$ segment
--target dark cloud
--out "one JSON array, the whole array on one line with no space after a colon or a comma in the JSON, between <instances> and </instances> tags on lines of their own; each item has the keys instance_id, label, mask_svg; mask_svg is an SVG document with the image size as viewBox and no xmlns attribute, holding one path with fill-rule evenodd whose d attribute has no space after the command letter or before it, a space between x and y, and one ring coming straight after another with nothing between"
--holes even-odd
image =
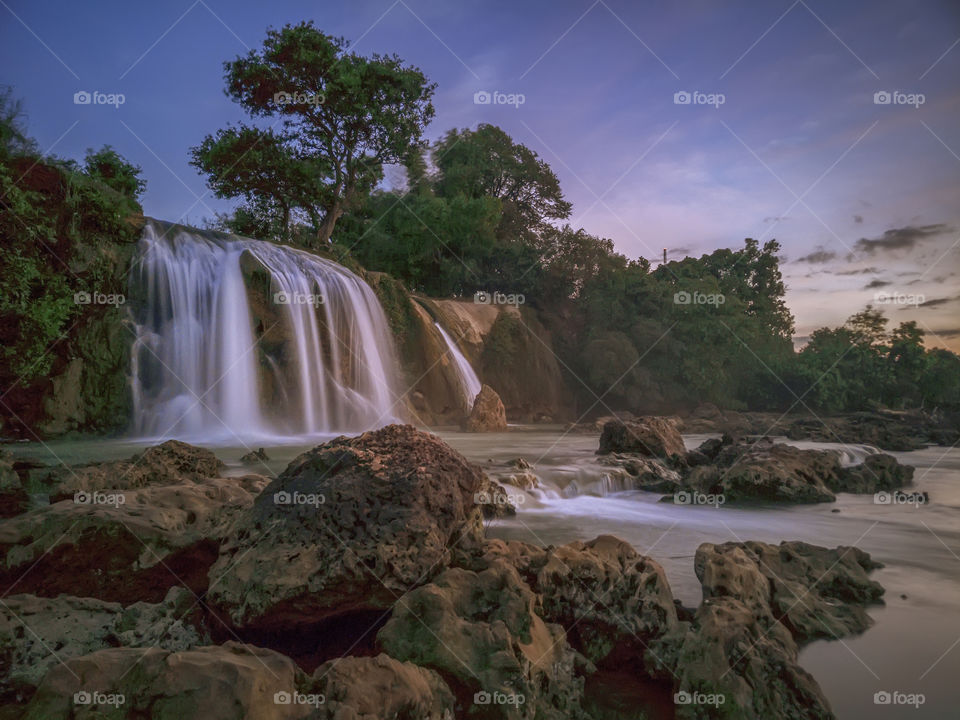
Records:
<instances>
[{"instance_id":1,"label":"dark cloud","mask_svg":"<svg viewBox=\"0 0 960 720\"><path fill-rule=\"evenodd\" d=\"M861 238L855 244L856 249L871 254L877 251L888 251L914 248L918 243L928 238L948 232L952 230L950 226L941 223L922 226L906 226L885 231L881 237L873 239Z\"/></svg>"},{"instance_id":2,"label":"dark cloud","mask_svg":"<svg viewBox=\"0 0 960 720\"><path fill-rule=\"evenodd\" d=\"M843 271L837 271L836 274L839 275L849 276L851 275L874 274L881 271L877 268L873 267L867 267L867 268L847 270Z\"/></svg>"},{"instance_id":3,"label":"dark cloud","mask_svg":"<svg viewBox=\"0 0 960 720\"><path fill-rule=\"evenodd\" d=\"M862 288L865 290L874 289L890 286L893 283L879 279L875 279Z\"/></svg>"},{"instance_id":4,"label":"dark cloud","mask_svg":"<svg viewBox=\"0 0 960 720\"><path fill-rule=\"evenodd\" d=\"M960 328L948 328L944 329L934 330L929 334L937 335L948 338L960 337Z\"/></svg>"},{"instance_id":5,"label":"dark cloud","mask_svg":"<svg viewBox=\"0 0 960 720\"><path fill-rule=\"evenodd\" d=\"M935 298L921 303L916 307L925 308L923 307L930 308L940 306L954 301L960 298L960 297L946 297L944 298Z\"/></svg>"},{"instance_id":6,"label":"dark cloud","mask_svg":"<svg viewBox=\"0 0 960 720\"><path fill-rule=\"evenodd\" d=\"M823 264L835 259L837 256L835 252L827 251L822 247L818 247L815 251L805 256L798 258L796 262L815 264Z\"/></svg>"},{"instance_id":7,"label":"dark cloud","mask_svg":"<svg viewBox=\"0 0 960 720\"><path fill-rule=\"evenodd\" d=\"M858 224L862 224L863 222L863 216L857 214L853 216L854 223Z\"/></svg>"},{"instance_id":8,"label":"dark cloud","mask_svg":"<svg viewBox=\"0 0 960 720\"><path fill-rule=\"evenodd\" d=\"M780 222L788 220L790 218L787 216L769 216L764 218L764 223L776 222Z\"/></svg>"}]
</instances>

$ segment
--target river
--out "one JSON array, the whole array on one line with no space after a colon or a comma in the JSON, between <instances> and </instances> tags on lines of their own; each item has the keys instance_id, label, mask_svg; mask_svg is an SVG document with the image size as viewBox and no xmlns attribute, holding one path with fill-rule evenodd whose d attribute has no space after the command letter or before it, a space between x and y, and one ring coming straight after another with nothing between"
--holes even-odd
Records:
<instances>
[{"instance_id":1,"label":"river","mask_svg":"<svg viewBox=\"0 0 960 720\"><path fill-rule=\"evenodd\" d=\"M663 564L675 596L688 606L696 606L702 597L693 566L694 551L703 542L800 540L824 546L856 545L886 565L871 575L886 588L885 604L869 609L875 625L860 636L812 643L801 652L800 663L818 680L839 719L880 718L944 719L960 717L960 553L960 450L935 447L894 455L902 462L916 467L915 489L930 493L929 505L876 505L872 496L841 494L836 503L742 508L659 504L659 495L622 489L604 477L608 470L596 460L597 435L565 434L559 427L511 427L508 433L474 434L440 430L436 433L471 460L488 467L501 466L517 456L530 461L544 488L524 494L516 516L491 523L489 535L543 545L590 539L601 534L615 534ZM145 444L116 441L61 441L43 446L33 443L8 446L18 456L69 463L126 458ZM268 468L275 473L314 442L267 446ZM845 463L858 462L875 448L796 441L798 447L833 448L843 453ZM918 707L874 704L875 693L923 694L924 702ZM246 448L213 448L235 473L265 470L243 468L237 460ZM706 436L685 436L687 447L696 447Z\"/></svg>"}]
</instances>

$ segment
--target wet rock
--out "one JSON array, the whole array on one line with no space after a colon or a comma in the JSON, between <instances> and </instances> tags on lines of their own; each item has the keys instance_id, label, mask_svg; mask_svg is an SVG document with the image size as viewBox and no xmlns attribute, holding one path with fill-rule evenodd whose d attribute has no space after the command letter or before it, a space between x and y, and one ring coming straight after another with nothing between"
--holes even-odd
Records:
<instances>
[{"instance_id":1,"label":"wet rock","mask_svg":"<svg viewBox=\"0 0 960 720\"><path fill-rule=\"evenodd\" d=\"M836 492L869 493L895 490L911 485L915 467L900 464L895 457L885 454L874 454L866 456L863 463L841 469L831 487Z\"/></svg>"},{"instance_id":2,"label":"wet rock","mask_svg":"<svg viewBox=\"0 0 960 720\"><path fill-rule=\"evenodd\" d=\"M29 505L29 497L23 486L19 476L14 469L14 462L12 454L5 450L0 450L0 518L12 517L25 511Z\"/></svg>"},{"instance_id":3,"label":"wet rock","mask_svg":"<svg viewBox=\"0 0 960 720\"><path fill-rule=\"evenodd\" d=\"M837 480L841 469L838 454L830 451L804 450L762 439L754 442L730 443L701 448L700 452L707 456L713 455L715 464L693 467L684 478L686 489L698 492L724 495L726 501L812 503L834 501L836 495L829 489Z\"/></svg>"},{"instance_id":4,"label":"wet rock","mask_svg":"<svg viewBox=\"0 0 960 720\"><path fill-rule=\"evenodd\" d=\"M7 596L0 607L0 671L0 697L29 698L48 670L62 661L119 645L130 647L157 647L173 651L184 650L210 642L189 621L189 614L199 601L183 587L170 589L162 603L136 603L128 607L95 599L63 595L52 599L26 595Z\"/></svg>"},{"instance_id":5,"label":"wet rock","mask_svg":"<svg viewBox=\"0 0 960 720\"><path fill-rule=\"evenodd\" d=\"M677 421L673 418L650 416L627 422L616 420L609 421L603 427L598 454L619 453L635 453L646 456L667 458L672 455L682 455L686 452L683 440L678 429Z\"/></svg>"},{"instance_id":6,"label":"wet rock","mask_svg":"<svg viewBox=\"0 0 960 720\"><path fill-rule=\"evenodd\" d=\"M151 485L171 485L199 481L219 476L226 467L211 451L176 440L170 440L159 445L151 447L127 460L61 467L48 471L36 471L30 475L32 482L49 494L52 502L73 496L75 492L102 490L130 490Z\"/></svg>"},{"instance_id":7,"label":"wet rock","mask_svg":"<svg viewBox=\"0 0 960 720\"><path fill-rule=\"evenodd\" d=\"M246 465L260 465L269 460L264 448L259 448L253 452L253 450L245 454L240 458L240 462Z\"/></svg>"},{"instance_id":8,"label":"wet rock","mask_svg":"<svg viewBox=\"0 0 960 720\"><path fill-rule=\"evenodd\" d=\"M435 436L406 425L393 425L352 438L339 437L298 456L238 519L209 576L219 578L207 597L236 626L264 631L332 618L340 614L389 608L404 591L441 571L449 561L451 545L477 540L483 530L474 497L483 484L484 473Z\"/></svg>"},{"instance_id":9,"label":"wet rock","mask_svg":"<svg viewBox=\"0 0 960 720\"><path fill-rule=\"evenodd\" d=\"M680 474L675 470L669 468L657 459L641 457L629 454L613 453L600 457L601 464L617 467L623 469L629 479L629 488L664 493L673 493L683 488L683 482Z\"/></svg>"},{"instance_id":10,"label":"wet rock","mask_svg":"<svg viewBox=\"0 0 960 720\"><path fill-rule=\"evenodd\" d=\"M783 543L779 546L752 542L701 545L696 554L695 567L703 586L704 599L690 624L682 622L678 630L654 642L648 655L649 662L675 673L676 693L706 693L724 697L716 711L704 707L708 717L722 717L726 712L742 718L834 718L829 705L815 680L797 664L799 645L817 637L838 638L864 630L870 623L863 606L877 601L884 590L865 575L876 566L867 554L854 548L829 549L796 542ZM677 705L677 718L702 718L697 706Z\"/></svg>"},{"instance_id":11,"label":"wet rock","mask_svg":"<svg viewBox=\"0 0 960 720\"><path fill-rule=\"evenodd\" d=\"M475 496L475 502L479 505L484 518L489 519L507 517L516 515L516 506L513 498L502 485L488 477L484 481L479 492Z\"/></svg>"},{"instance_id":12,"label":"wet rock","mask_svg":"<svg viewBox=\"0 0 960 720\"><path fill-rule=\"evenodd\" d=\"M4 550L0 570L0 595L13 592L52 597L63 593L128 604L139 601L160 602L170 587L185 583L198 594L207 588L207 571L216 557L218 545L241 510L249 506L268 480L259 475L240 478L217 478L180 485L158 485L131 490L79 492L74 499L63 500L0 522L0 549Z\"/></svg>"},{"instance_id":13,"label":"wet rock","mask_svg":"<svg viewBox=\"0 0 960 720\"><path fill-rule=\"evenodd\" d=\"M454 695L437 673L410 663L400 662L384 654L373 657L345 657L330 661L319 667L313 674L313 692L323 695L325 700L313 717L317 720L382 720L386 718L408 718L420 720L452 720L454 716Z\"/></svg>"},{"instance_id":14,"label":"wet rock","mask_svg":"<svg viewBox=\"0 0 960 720\"><path fill-rule=\"evenodd\" d=\"M55 664L46 675L26 710L23 720L84 717L93 712L92 705L77 705L74 697L100 699L99 711L119 720L198 718L206 720L236 720L241 717L268 720L294 720L307 717L322 704L310 689L309 680L290 659L272 651L230 642L222 646L202 647L180 652L158 649L117 648L103 650Z\"/></svg>"},{"instance_id":15,"label":"wet rock","mask_svg":"<svg viewBox=\"0 0 960 720\"><path fill-rule=\"evenodd\" d=\"M404 595L397 603L391 618L378 634L377 640L390 656L435 670L447 679L457 697L460 718L478 714L492 718L580 718L579 700L584 682L573 673L577 657L566 641L564 631L559 625L548 625L535 611L537 596L520 577L515 566L495 558L480 572L458 568L449 568L431 582Z\"/></svg>"},{"instance_id":16,"label":"wet rock","mask_svg":"<svg viewBox=\"0 0 960 720\"><path fill-rule=\"evenodd\" d=\"M484 384L476 398L469 416L466 422L466 429L470 432L499 432L507 429L506 415L504 406L498 394L489 386Z\"/></svg>"}]
</instances>

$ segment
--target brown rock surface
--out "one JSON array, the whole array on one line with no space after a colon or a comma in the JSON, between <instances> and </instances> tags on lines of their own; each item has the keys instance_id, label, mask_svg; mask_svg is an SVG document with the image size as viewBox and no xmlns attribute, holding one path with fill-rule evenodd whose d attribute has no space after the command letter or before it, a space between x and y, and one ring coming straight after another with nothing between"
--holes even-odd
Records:
<instances>
[{"instance_id":1,"label":"brown rock surface","mask_svg":"<svg viewBox=\"0 0 960 720\"><path fill-rule=\"evenodd\" d=\"M490 386L484 384L476 398L466 424L466 429L470 432L498 432L507 430L506 414L504 406L499 396Z\"/></svg>"}]
</instances>

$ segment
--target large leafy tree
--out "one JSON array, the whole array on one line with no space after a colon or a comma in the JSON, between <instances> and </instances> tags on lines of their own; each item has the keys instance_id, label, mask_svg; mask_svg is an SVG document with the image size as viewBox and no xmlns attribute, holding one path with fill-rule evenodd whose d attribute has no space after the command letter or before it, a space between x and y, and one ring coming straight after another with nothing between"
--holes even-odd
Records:
<instances>
[{"instance_id":1,"label":"large leafy tree","mask_svg":"<svg viewBox=\"0 0 960 720\"><path fill-rule=\"evenodd\" d=\"M435 86L415 67L407 66L396 56L376 55L365 57L348 52L344 39L328 36L308 22L268 31L262 48L225 64L226 92L253 118L275 121L270 129L245 125L229 128L208 137L193 152L193 164L207 174L211 186L220 197L244 197L248 208L274 214L269 225L289 223L291 213L298 210L310 218L320 244L328 241L340 216L359 205L382 178L384 164L402 163L418 143L434 111L431 100Z\"/></svg>"},{"instance_id":2,"label":"large leafy tree","mask_svg":"<svg viewBox=\"0 0 960 720\"><path fill-rule=\"evenodd\" d=\"M515 143L506 132L494 125L480 124L476 130L451 130L434 145L432 157L438 172L435 188L438 195L448 197L459 195L475 198L487 196L500 199L503 207L503 217L501 221L501 235L511 234L515 237L541 229L545 220L568 218L572 205L564 199L558 178L547 163L539 158L536 153L520 143Z\"/></svg>"}]
</instances>

